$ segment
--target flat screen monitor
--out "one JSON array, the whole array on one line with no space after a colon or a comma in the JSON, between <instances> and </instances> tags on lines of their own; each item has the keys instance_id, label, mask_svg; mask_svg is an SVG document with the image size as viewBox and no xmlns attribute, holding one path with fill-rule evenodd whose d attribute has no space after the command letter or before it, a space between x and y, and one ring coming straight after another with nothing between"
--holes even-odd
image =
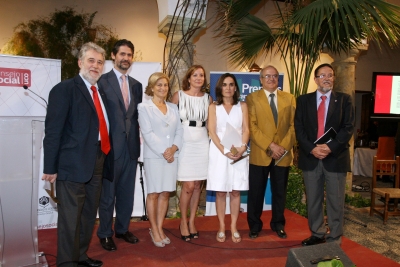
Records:
<instances>
[{"instance_id":1,"label":"flat screen monitor","mask_svg":"<svg viewBox=\"0 0 400 267\"><path fill-rule=\"evenodd\" d=\"M373 112L372 119L389 119L400 120L400 73L392 72L373 72L372 83L372 92L374 96Z\"/></svg>"}]
</instances>

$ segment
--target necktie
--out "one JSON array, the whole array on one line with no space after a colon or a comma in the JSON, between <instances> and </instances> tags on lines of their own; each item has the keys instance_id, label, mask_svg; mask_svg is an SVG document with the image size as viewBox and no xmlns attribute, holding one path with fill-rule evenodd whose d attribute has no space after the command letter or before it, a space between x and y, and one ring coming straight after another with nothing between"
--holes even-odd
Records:
<instances>
[{"instance_id":1,"label":"necktie","mask_svg":"<svg viewBox=\"0 0 400 267\"><path fill-rule=\"evenodd\" d=\"M106 122L100 102L98 95L97 90L95 86L91 86L91 90L93 91L93 97L94 103L98 117L99 121L99 128L101 143L101 149L106 156L109 153L110 149L110 144L107 127Z\"/></svg>"},{"instance_id":2,"label":"necktie","mask_svg":"<svg viewBox=\"0 0 400 267\"><path fill-rule=\"evenodd\" d=\"M317 139L321 137L324 133L325 123L325 101L327 97L325 96L321 96L321 102L319 106L317 111L318 119L318 128Z\"/></svg>"},{"instance_id":3,"label":"necktie","mask_svg":"<svg viewBox=\"0 0 400 267\"><path fill-rule=\"evenodd\" d=\"M121 87L123 99L124 100L124 104L127 111L128 110L129 104L128 87L126 81L126 77L125 75L121 75L122 83Z\"/></svg>"},{"instance_id":4,"label":"necktie","mask_svg":"<svg viewBox=\"0 0 400 267\"><path fill-rule=\"evenodd\" d=\"M270 96L270 105L274 119L276 127L277 125L278 119L278 115L276 106L274 102L274 99L275 95L273 94L268 95Z\"/></svg>"}]
</instances>

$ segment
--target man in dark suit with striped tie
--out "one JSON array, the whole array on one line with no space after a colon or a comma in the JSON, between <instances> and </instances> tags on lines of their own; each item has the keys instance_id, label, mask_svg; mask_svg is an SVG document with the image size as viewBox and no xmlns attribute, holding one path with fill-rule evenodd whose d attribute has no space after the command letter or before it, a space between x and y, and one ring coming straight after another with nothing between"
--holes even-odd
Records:
<instances>
[{"instance_id":1,"label":"man in dark suit with striped tie","mask_svg":"<svg viewBox=\"0 0 400 267\"><path fill-rule=\"evenodd\" d=\"M330 64L322 64L315 69L314 78L317 88L315 92L304 95L298 97L294 123L296 135L300 148L298 166L302 170L306 189L307 204L309 228L312 236L302 241L303 246L313 245L326 242L336 242L340 244L343 233L345 186L347 172L351 170L350 163L349 142L354 132L354 105L350 95L332 90L334 83L334 70ZM329 143L315 144L316 140L332 127L338 133ZM326 210L330 231L327 235L324 219L324 187L326 191Z\"/></svg>"},{"instance_id":2,"label":"man in dark suit with striped tie","mask_svg":"<svg viewBox=\"0 0 400 267\"><path fill-rule=\"evenodd\" d=\"M129 227L133 206L137 161L140 155L140 147L138 117L137 105L142 102L142 84L128 75L128 70L133 62L134 50L133 44L129 40L123 39L117 41L114 45L111 55L114 65L113 69L109 72L103 75L99 81L100 86L105 92L109 109L109 117L113 144L114 160L114 178L112 181L104 180L99 209L100 224L97 234L104 249L110 251L115 251L117 248L112 237L115 231L115 237L120 238L129 243L135 244L140 240L129 231ZM114 231L112 227L114 207L116 212L116 217L114 227Z\"/></svg>"}]
</instances>

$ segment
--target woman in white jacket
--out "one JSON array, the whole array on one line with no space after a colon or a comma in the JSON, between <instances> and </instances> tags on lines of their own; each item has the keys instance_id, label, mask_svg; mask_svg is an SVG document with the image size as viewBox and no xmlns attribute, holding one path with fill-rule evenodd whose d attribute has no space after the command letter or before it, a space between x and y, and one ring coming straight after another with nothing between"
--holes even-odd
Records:
<instances>
[{"instance_id":1,"label":"woman in white jacket","mask_svg":"<svg viewBox=\"0 0 400 267\"><path fill-rule=\"evenodd\" d=\"M153 98L150 101L144 102L138 105L140 131L144 139L144 153L143 151L145 175L147 190L147 210L151 227L150 230L150 235L155 246L162 247L170 243L170 239L165 235L162 226L168 206L169 194L176 189L177 163L179 149L182 145L182 139L183 131L180 120L178 109L176 105L165 101L169 91L169 78L163 73L156 72L150 76L145 93Z\"/></svg>"}]
</instances>

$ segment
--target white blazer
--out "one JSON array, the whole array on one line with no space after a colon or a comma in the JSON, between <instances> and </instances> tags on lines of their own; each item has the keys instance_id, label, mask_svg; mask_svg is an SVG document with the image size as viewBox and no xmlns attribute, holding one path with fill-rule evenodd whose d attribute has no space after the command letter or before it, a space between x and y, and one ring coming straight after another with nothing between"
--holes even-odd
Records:
<instances>
[{"instance_id":1,"label":"white blazer","mask_svg":"<svg viewBox=\"0 0 400 267\"><path fill-rule=\"evenodd\" d=\"M158 108L151 100L138 104L138 111L139 115L138 119L141 133L144 139L144 149L143 154L144 158L164 159L163 154L167 148L172 146L174 143L178 148L174 156L176 160L179 152L182 147L183 129L181 123L177 105L167 102L167 113L166 117Z\"/></svg>"}]
</instances>

